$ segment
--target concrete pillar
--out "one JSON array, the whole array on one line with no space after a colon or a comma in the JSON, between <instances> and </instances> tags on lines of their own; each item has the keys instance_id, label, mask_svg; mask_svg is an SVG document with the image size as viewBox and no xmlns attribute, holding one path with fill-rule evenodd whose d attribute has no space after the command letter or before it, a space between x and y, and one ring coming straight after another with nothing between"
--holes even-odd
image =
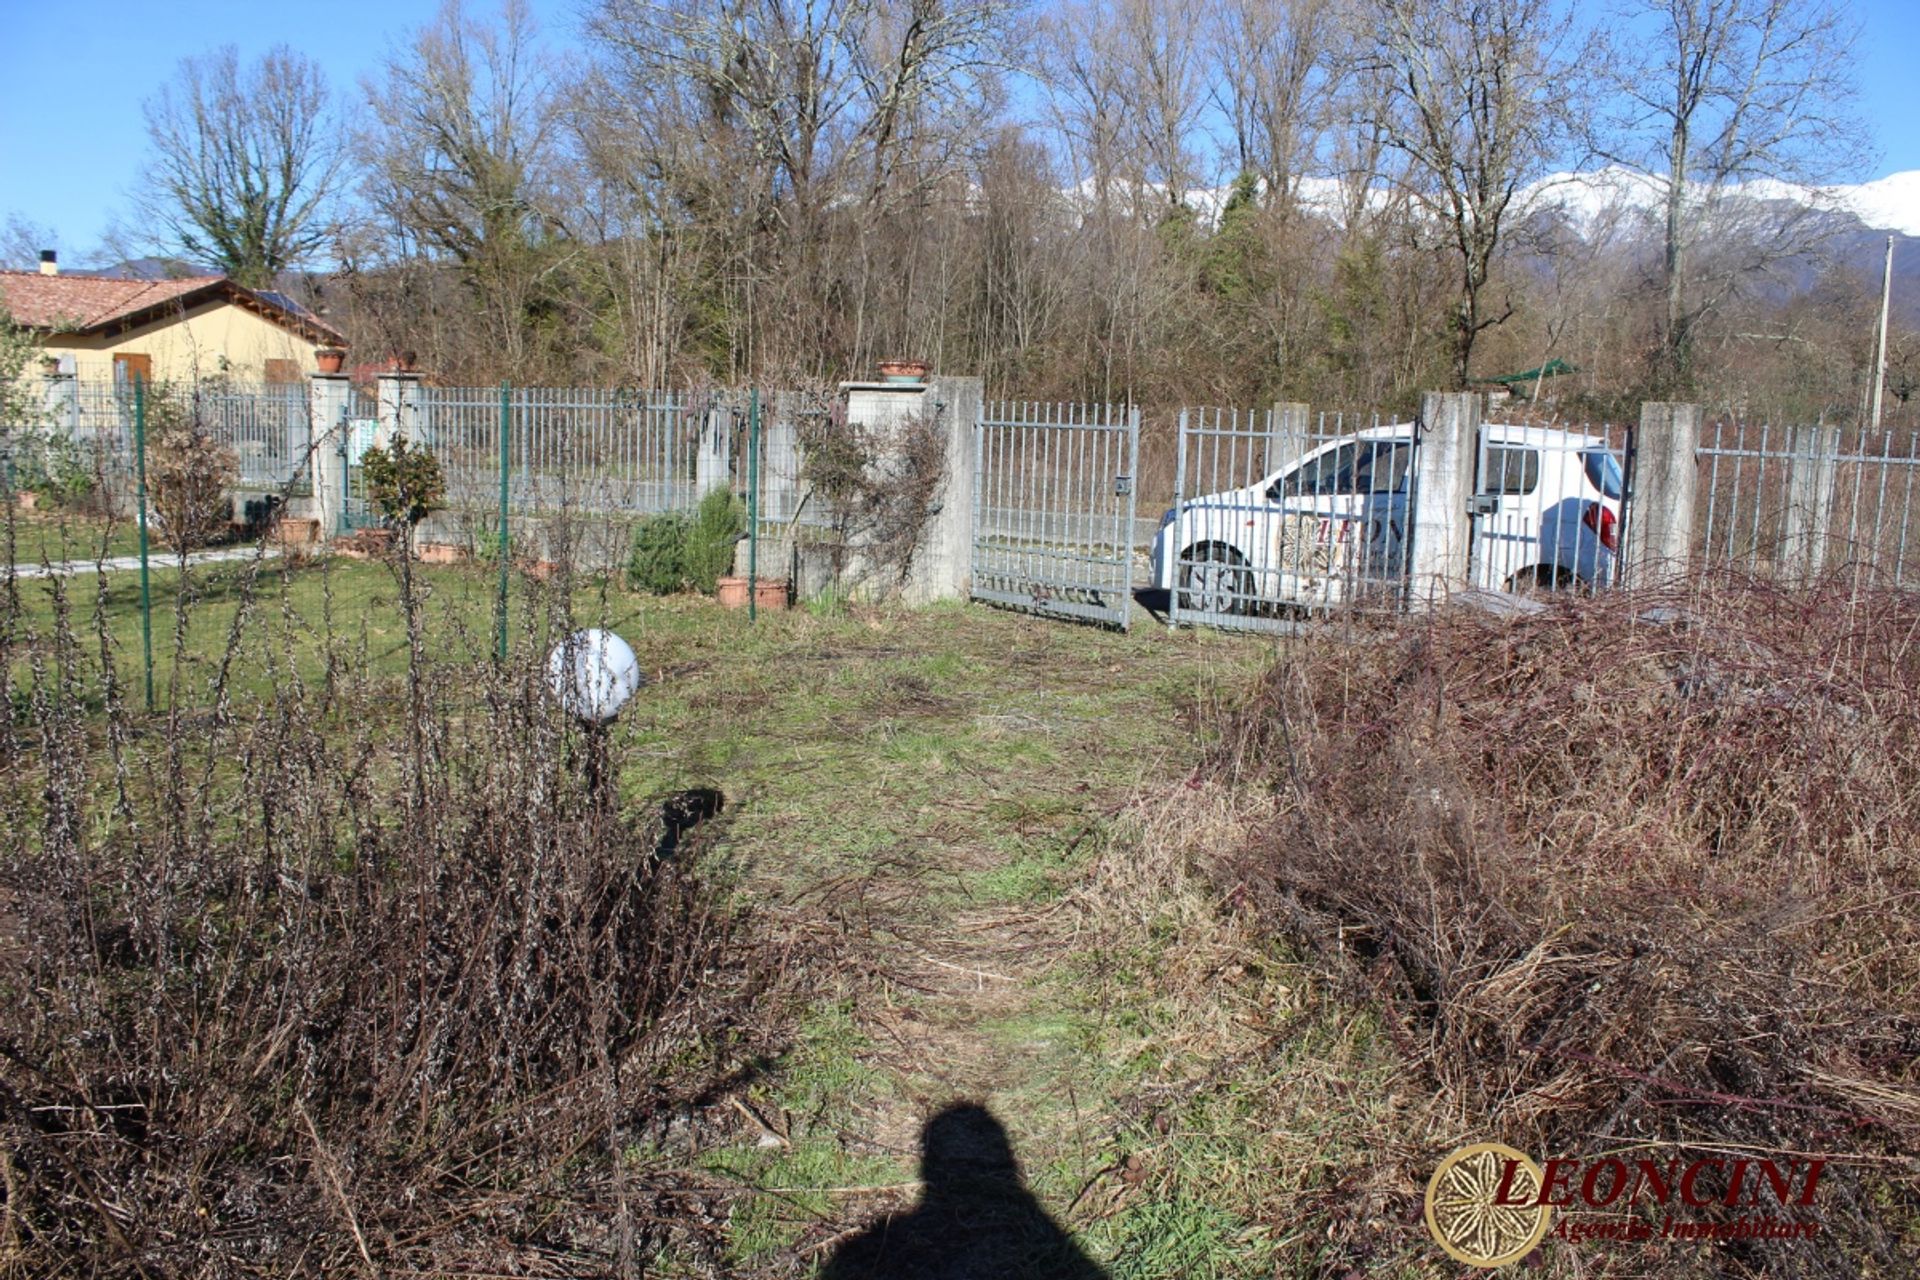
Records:
<instances>
[{"instance_id":1,"label":"concrete pillar","mask_svg":"<svg viewBox=\"0 0 1920 1280\"><path fill-rule=\"evenodd\" d=\"M313 445L310 455L313 513L319 524L322 541L341 533L346 493L346 461L344 457L351 385L346 374L310 374L310 406Z\"/></svg>"},{"instance_id":2,"label":"concrete pillar","mask_svg":"<svg viewBox=\"0 0 1920 1280\"><path fill-rule=\"evenodd\" d=\"M847 422L863 431L877 450L871 466L882 471L900 466L900 432L910 421L932 418L944 442L941 481L931 500L929 517L899 590L899 597L911 604L966 597L969 589L973 532L975 460L973 435L984 391L980 378L940 376L923 383L845 383L840 387L847 400ZM873 573L873 567L862 560L859 547L852 547L847 574L857 582ZM876 580L869 584L875 591L892 591L893 583Z\"/></svg>"},{"instance_id":3,"label":"concrete pillar","mask_svg":"<svg viewBox=\"0 0 1920 1280\"><path fill-rule=\"evenodd\" d=\"M1675 403L1643 403L1634 443L1631 494L1625 508L1626 566L1628 584L1642 589L1674 586L1685 579L1693 554L1701 411L1698 405Z\"/></svg>"},{"instance_id":4,"label":"concrete pillar","mask_svg":"<svg viewBox=\"0 0 1920 1280\"><path fill-rule=\"evenodd\" d=\"M1271 409L1269 421L1269 437L1261 474L1265 476L1273 474L1306 452L1310 426L1310 413L1308 404L1297 402L1277 402Z\"/></svg>"},{"instance_id":5,"label":"concrete pillar","mask_svg":"<svg viewBox=\"0 0 1920 1280\"><path fill-rule=\"evenodd\" d=\"M695 491L693 498L696 504L714 489L732 487L731 446L734 408L728 403L717 399L703 416L699 432L695 464Z\"/></svg>"},{"instance_id":6,"label":"concrete pillar","mask_svg":"<svg viewBox=\"0 0 1920 1280\"><path fill-rule=\"evenodd\" d=\"M947 444L940 488L915 559L908 585L908 598L917 602L945 599L965 599L969 592L975 509L973 500L977 457L973 439L983 400L983 380L977 377L937 376L932 382L933 407Z\"/></svg>"},{"instance_id":7,"label":"concrete pillar","mask_svg":"<svg viewBox=\"0 0 1920 1280\"><path fill-rule=\"evenodd\" d=\"M412 372L384 372L377 375L377 426L376 443L385 446L395 438L406 439L410 444L432 446L433 442L427 437L425 421L420 409L419 396L420 376Z\"/></svg>"},{"instance_id":8,"label":"concrete pillar","mask_svg":"<svg viewBox=\"0 0 1920 1280\"><path fill-rule=\"evenodd\" d=\"M1428 392L1422 398L1419 447L1416 452L1410 558L1410 606L1417 609L1440 603L1469 585L1471 526L1469 507L1473 492L1479 440L1480 398L1477 394Z\"/></svg>"},{"instance_id":9,"label":"concrete pillar","mask_svg":"<svg viewBox=\"0 0 1920 1280\"><path fill-rule=\"evenodd\" d=\"M1784 513L1778 569L1782 577L1807 583L1818 577L1823 568L1833 500L1834 481L1839 442L1839 429L1825 425L1793 428L1786 509Z\"/></svg>"}]
</instances>

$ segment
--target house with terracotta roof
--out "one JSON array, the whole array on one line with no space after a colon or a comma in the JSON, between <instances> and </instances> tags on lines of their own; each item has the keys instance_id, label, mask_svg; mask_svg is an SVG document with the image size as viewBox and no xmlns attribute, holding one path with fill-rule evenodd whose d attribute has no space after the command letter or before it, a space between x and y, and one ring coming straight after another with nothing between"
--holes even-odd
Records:
<instances>
[{"instance_id":1,"label":"house with terracotta roof","mask_svg":"<svg viewBox=\"0 0 1920 1280\"><path fill-rule=\"evenodd\" d=\"M316 351L348 345L344 334L282 294L249 289L219 274L157 280L127 279L61 273L50 251L36 272L0 271L0 299L15 323L38 333L45 355L59 359L61 370L88 380L140 376L157 383L185 384L218 377L244 382L287 383L298 381L316 369Z\"/></svg>"}]
</instances>

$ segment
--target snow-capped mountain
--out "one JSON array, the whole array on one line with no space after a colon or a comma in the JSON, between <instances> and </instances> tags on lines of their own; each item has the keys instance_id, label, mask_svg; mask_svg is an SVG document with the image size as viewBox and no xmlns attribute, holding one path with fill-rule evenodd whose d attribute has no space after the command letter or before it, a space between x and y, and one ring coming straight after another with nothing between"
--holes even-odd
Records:
<instances>
[{"instance_id":1,"label":"snow-capped mountain","mask_svg":"<svg viewBox=\"0 0 1920 1280\"><path fill-rule=\"evenodd\" d=\"M1810 186L1760 179L1729 190L1756 200L1814 209L1822 212L1851 215L1869 230L1920 238L1920 170L1900 172L1863 184ZM1666 196L1665 178L1619 167L1612 167L1589 172L1553 174L1523 191L1520 206L1530 213L1558 212L1585 235L1623 213L1659 214Z\"/></svg>"}]
</instances>

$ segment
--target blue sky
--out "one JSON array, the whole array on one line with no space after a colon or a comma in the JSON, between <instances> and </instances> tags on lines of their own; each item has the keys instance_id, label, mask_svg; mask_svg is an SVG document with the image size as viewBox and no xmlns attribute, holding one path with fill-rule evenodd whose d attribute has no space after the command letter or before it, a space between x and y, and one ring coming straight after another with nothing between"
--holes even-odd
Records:
<instances>
[{"instance_id":1,"label":"blue sky","mask_svg":"<svg viewBox=\"0 0 1920 1280\"><path fill-rule=\"evenodd\" d=\"M231 41L247 56L283 41L319 60L340 92L356 93L359 76L373 69L406 32L432 18L438 0L337 0L321 5L268 5L256 0L89 0L65 5L6 0L5 40L0 41L0 223L13 216L52 231L64 256L75 259L93 250L110 223L127 219L127 197L141 166L144 137L139 104L167 78L180 58ZM1880 160L1868 177L1920 168L1920 5L1913 0L1856 0L1852 8L1863 30L1857 56L1864 116L1873 124ZM532 0L531 7L551 34L566 38L575 24L575 0Z\"/></svg>"}]
</instances>

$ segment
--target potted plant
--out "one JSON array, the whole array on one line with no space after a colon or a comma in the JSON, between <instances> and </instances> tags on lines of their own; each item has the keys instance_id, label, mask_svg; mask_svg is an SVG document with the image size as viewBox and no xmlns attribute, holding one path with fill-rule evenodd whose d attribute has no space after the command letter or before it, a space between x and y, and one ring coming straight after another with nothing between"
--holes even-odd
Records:
<instances>
[{"instance_id":1,"label":"potted plant","mask_svg":"<svg viewBox=\"0 0 1920 1280\"><path fill-rule=\"evenodd\" d=\"M346 353L343 349L330 347L316 350L315 355L318 371L323 374L338 374L342 372Z\"/></svg>"}]
</instances>

